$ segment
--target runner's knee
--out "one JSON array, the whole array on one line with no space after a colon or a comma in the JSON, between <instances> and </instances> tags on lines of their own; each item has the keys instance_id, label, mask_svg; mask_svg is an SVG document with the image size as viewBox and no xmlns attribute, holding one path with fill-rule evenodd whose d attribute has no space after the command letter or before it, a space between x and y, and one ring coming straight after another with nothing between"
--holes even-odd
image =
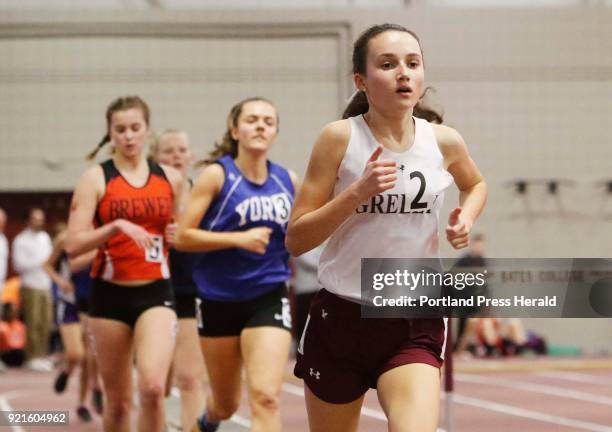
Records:
<instances>
[{"instance_id":1,"label":"runner's knee","mask_svg":"<svg viewBox=\"0 0 612 432\"><path fill-rule=\"evenodd\" d=\"M279 406L279 396L278 391L270 386L254 386L250 388L249 392L251 403L257 406L266 410L273 411L278 410Z\"/></svg>"}]
</instances>

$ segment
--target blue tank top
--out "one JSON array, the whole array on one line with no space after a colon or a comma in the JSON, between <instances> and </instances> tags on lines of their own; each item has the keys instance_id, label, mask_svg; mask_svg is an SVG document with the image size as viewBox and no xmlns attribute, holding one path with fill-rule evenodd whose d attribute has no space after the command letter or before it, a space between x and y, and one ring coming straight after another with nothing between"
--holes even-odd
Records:
<instances>
[{"instance_id":1,"label":"blue tank top","mask_svg":"<svg viewBox=\"0 0 612 432\"><path fill-rule=\"evenodd\" d=\"M91 279L90 275L91 269L91 265L84 269L71 275L71 279L75 287L75 295L77 299L88 299L90 295L91 285Z\"/></svg>"},{"instance_id":2,"label":"blue tank top","mask_svg":"<svg viewBox=\"0 0 612 432\"><path fill-rule=\"evenodd\" d=\"M71 280L75 288L74 295L69 297L78 299L88 299L90 295L91 283L91 279L90 275L91 269L91 265L80 271L75 273L71 273L69 265L69 259L66 253L62 252L56 266L56 271L63 277ZM64 296L64 300L68 299L62 294L58 292L59 297Z\"/></svg>"},{"instance_id":3,"label":"blue tank top","mask_svg":"<svg viewBox=\"0 0 612 432\"><path fill-rule=\"evenodd\" d=\"M232 158L228 154L217 161L223 168L225 173L225 180L219 195L212 203L200 223L200 229L212 231L245 231L257 227L268 227L273 230L266 252L262 255L238 248L227 249L199 254L193 272L193 277L198 289L198 295L204 299L220 301L244 301L263 295L289 279L290 275L288 264L289 255L284 244L287 226L294 199L294 189L288 171L280 166L268 161L268 177L264 183L259 185L252 182L242 175Z\"/></svg>"}]
</instances>

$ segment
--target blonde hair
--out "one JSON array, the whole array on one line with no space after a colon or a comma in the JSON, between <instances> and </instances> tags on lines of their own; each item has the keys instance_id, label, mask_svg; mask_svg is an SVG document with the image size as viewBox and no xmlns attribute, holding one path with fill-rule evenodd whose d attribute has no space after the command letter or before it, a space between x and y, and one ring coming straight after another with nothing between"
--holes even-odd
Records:
<instances>
[{"instance_id":1,"label":"blonde hair","mask_svg":"<svg viewBox=\"0 0 612 432\"><path fill-rule=\"evenodd\" d=\"M167 128L156 134L152 132L147 139L147 143L149 147L149 151L148 158L151 160L155 160L160 149L160 144L163 137L169 135L184 135L189 144L189 136L187 132L183 130L174 128Z\"/></svg>"}]
</instances>

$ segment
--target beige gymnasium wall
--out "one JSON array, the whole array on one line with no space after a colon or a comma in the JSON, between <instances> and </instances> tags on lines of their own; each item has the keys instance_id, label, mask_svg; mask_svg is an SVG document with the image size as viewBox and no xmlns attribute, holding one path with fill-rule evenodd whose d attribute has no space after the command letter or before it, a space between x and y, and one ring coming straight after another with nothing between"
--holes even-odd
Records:
<instances>
[{"instance_id":1,"label":"beige gymnasium wall","mask_svg":"<svg viewBox=\"0 0 612 432\"><path fill-rule=\"evenodd\" d=\"M612 199L598 183L610 179L612 151L606 131L612 102L612 10L603 8L525 9L466 9L415 7L402 9L256 10L161 12L157 11L7 12L0 17L0 118L0 190L69 190L84 166L81 158L101 137L104 127L103 112L110 99L120 94L139 93L152 105L154 128L177 127L189 130L198 153L203 154L223 131L225 116L233 101L258 93L276 101L281 115L281 134L272 155L279 161L303 175L310 148L321 126L337 117L352 89L350 70L351 40L369 24L387 21L402 23L420 34L426 58L427 80L437 89L436 100L445 108L446 122L460 130L488 181L490 192L489 204L476 229L486 234L490 257L610 257ZM538 320L526 322L546 334L552 342L578 344L590 353L612 349L612 320ZM517 179L537 180L566 179L573 185L561 186L558 196L548 195L545 184L530 184L526 195L518 196L510 185ZM442 220L456 202L456 193L449 193ZM455 256L455 252L443 245L443 256Z\"/></svg>"}]
</instances>

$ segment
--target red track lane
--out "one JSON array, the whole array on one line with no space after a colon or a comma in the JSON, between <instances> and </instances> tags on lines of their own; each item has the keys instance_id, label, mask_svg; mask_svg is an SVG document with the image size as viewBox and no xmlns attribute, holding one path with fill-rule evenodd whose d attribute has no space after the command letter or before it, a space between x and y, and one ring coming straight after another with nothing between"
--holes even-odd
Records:
<instances>
[{"instance_id":1,"label":"red track lane","mask_svg":"<svg viewBox=\"0 0 612 432\"><path fill-rule=\"evenodd\" d=\"M529 372L458 374L455 387L454 432L482 432L486 431L507 432L527 432L612 431L612 370L580 371L556 371L546 372ZM70 410L70 426L66 429L43 427L22 428L22 430L38 432L66 430L71 431L102 431L100 418L95 415L93 423L85 424L79 422L74 413L77 396L77 380L73 377L65 394L58 396L53 393L52 386L55 373L38 373L25 370L11 370L0 375L0 401L10 405L13 410ZM307 432L308 428L301 381L289 379L281 395L281 408L284 430L290 432ZM372 432L387 431L385 422L372 417L382 414L375 392L369 391L366 396L364 407L370 410L369 415L362 415L359 431ZM220 432L247 431L246 427L229 421L221 427ZM168 416L175 424L178 418L177 400L170 400ZM238 414L247 421L250 417L245 391ZM11 431L6 427L0 427L0 431ZM571 423L563 425L566 420Z\"/></svg>"},{"instance_id":2,"label":"red track lane","mask_svg":"<svg viewBox=\"0 0 612 432\"><path fill-rule=\"evenodd\" d=\"M465 413L465 407L457 407L455 411L457 423L466 426L472 423L476 426L482 421L494 417L500 425L493 430L501 430L505 427L507 422L511 422L513 427L506 430L518 430L519 426L524 430L532 431L549 430L543 428L553 426L560 430L590 430L590 429L566 426L550 421L542 421L535 418L538 413L556 417L560 423L563 419L574 420L606 426L612 431L612 405L607 405L571 398L564 394L563 390L577 391L576 386L553 386L559 388L557 395L534 391L544 389L538 388L531 390L499 385L502 382L517 385L524 383L525 374L497 374L493 376L479 376L475 378L491 380L489 384L481 384L463 381L457 376L456 389L457 395L467 396L483 401L480 405L472 408L479 408L480 413ZM533 413L532 418L524 418L508 413L492 411L486 408L486 402L493 402L507 406L509 410L515 408ZM471 428L467 429L460 428L457 430L478 430ZM550 383L545 384L550 388ZM591 396L597 396L596 392Z\"/></svg>"},{"instance_id":3,"label":"red track lane","mask_svg":"<svg viewBox=\"0 0 612 432\"><path fill-rule=\"evenodd\" d=\"M69 411L69 424L68 428L39 426L35 427L21 427L23 431L46 432L81 431L85 432L102 431L102 421L91 409L93 419L92 423L83 423L78 420L75 411L77 404L77 374L71 378L67 391L60 395L56 395L52 388L56 373L40 373L27 370L11 369L8 371L0 374L0 398L4 398L13 410L23 410L27 411L42 410L47 411L52 410ZM10 427L0 427L0 431L11 431Z\"/></svg>"}]
</instances>

